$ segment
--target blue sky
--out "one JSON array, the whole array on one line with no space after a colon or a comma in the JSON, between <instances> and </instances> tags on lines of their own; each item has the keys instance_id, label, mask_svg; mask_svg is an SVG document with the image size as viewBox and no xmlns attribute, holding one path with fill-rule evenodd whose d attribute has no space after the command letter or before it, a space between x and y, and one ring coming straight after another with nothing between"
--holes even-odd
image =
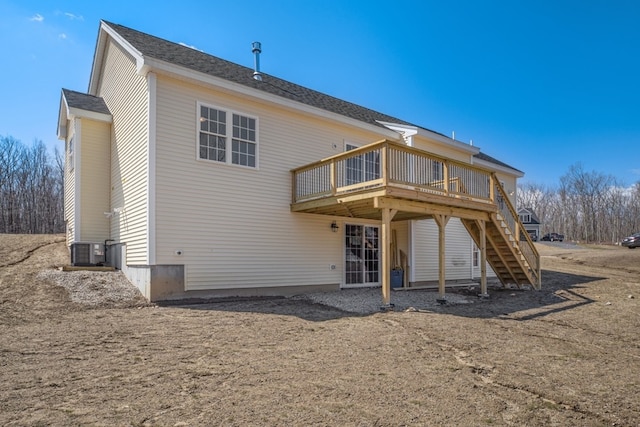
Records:
<instances>
[{"instance_id":1,"label":"blue sky","mask_svg":"<svg viewBox=\"0 0 640 427\"><path fill-rule=\"evenodd\" d=\"M261 71L414 123L481 147L483 151L525 172L525 181L554 186L571 165L581 163L584 169L612 175L628 186L640 180L640 2L633 0L535 0L448 0L345 1L331 0L277 0L149 2L112 0L108 2L0 0L0 136L13 136L25 143L40 139L50 147L63 147L55 135L61 87L86 92L100 18L170 40L190 45L211 54L247 66L252 66L251 41L262 42Z\"/></svg>"}]
</instances>

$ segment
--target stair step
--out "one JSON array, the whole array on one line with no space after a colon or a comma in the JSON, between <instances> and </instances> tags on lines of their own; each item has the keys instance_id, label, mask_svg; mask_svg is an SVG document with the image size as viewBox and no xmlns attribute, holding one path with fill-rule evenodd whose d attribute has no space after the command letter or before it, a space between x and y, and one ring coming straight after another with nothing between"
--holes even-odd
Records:
<instances>
[{"instance_id":1,"label":"stair step","mask_svg":"<svg viewBox=\"0 0 640 427\"><path fill-rule=\"evenodd\" d=\"M500 279L502 283L511 283L515 282L519 287L522 285L534 285L535 275L520 248L520 243L512 232L501 214L497 214L492 221L486 223L486 234L487 240L486 257L493 270ZM471 236L477 241L480 239L481 231L474 221L462 220Z\"/></svg>"}]
</instances>

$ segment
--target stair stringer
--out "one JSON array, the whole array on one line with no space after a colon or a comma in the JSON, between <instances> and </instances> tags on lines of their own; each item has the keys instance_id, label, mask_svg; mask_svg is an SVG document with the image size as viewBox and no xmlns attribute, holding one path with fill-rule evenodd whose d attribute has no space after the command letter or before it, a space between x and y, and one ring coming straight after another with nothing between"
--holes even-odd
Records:
<instances>
[{"instance_id":1,"label":"stair stringer","mask_svg":"<svg viewBox=\"0 0 640 427\"><path fill-rule=\"evenodd\" d=\"M523 285L530 285L536 288L537 283L525 258L521 252L517 242L498 214L492 214L490 221L486 221L486 259L500 281L504 285L514 284L520 287ZM463 224L478 247L480 247L480 228L477 223L478 220L466 219L462 219Z\"/></svg>"}]
</instances>

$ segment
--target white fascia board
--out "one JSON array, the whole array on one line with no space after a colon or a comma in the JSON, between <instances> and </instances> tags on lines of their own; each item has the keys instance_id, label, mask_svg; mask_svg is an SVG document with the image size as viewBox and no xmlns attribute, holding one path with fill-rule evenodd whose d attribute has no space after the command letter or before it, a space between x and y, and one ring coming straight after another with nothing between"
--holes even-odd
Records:
<instances>
[{"instance_id":1,"label":"white fascia board","mask_svg":"<svg viewBox=\"0 0 640 427\"><path fill-rule=\"evenodd\" d=\"M104 59L104 54L109 38L113 39L117 43L127 51L135 60L138 71L142 69L144 65L144 58L141 53L131 45L114 30L103 21L101 23L93 61L88 92L89 94L96 95L102 68L102 64Z\"/></svg>"},{"instance_id":2,"label":"white fascia board","mask_svg":"<svg viewBox=\"0 0 640 427\"><path fill-rule=\"evenodd\" d=\"M406 137L418 135L431 139L467 152L473 155L479 153L480 149L478 148L447 137L438 133L420 127L408 125L379 121L377 122L389 128L397 131L401 133Z\"/></svg>"},{"instance_id":3,"label":"white fascia board","mask_svg":"<svg viewBox=\"0 0 640 427\"><path fill-rule=\"evenodd\" d=\"M416 135L418 132L418 128L415 126L406 125L381 121L377 121L382 125L401 134L405 138L407 138Z\"/></svg>"},{"instance_id":4,"label":"white fascia board","mask_svg":"<svg viewBox=\"0 0 640 427\"><path fill-rule=\"evenodd\" d=\"M519 214L523 213L526 214L530 214L531 216L532 212L527 208L522 208L518 209L517 213Z\"/></svg>"},{"instance_id":5,"label":"white fascia board","mask_svg":"<svg viewBox=\"0 0 640 427\"><path fill-rule=\"evenodd\" d=\"M152 71L202 85L212 86L232 94L239 94L301 112L339 122L355 127L381 134L390 139L401 140L401 136L395 131L373 125L335 113L299 102L291 100L224 79L199 72L152 58L144 58L144 65L138 68L138 72L142 75Z\"/></svg>"},{"instance_id":6,"label":"white fascia board","mask_svg":"<svg viewBox=\"0 0 640 427\"><path fill-rule=\"evenodd\" d=\"M489 162L485 160L473 157L472 160L473 164L475 164L494 171L496 172L500 172L520 178L524 177L524 173L520 171L502 166L495 163Z\"/></svg>"},{"instance_id":7,"label":"white fascia board","mask_svg":"<svg viewBox=\"0 0 640 427\"><path fill-rule=\"evenodd\" d=\"M68 118L78 117L91 119L104 122L111 123L112 121L112 116L109 114L101 113L78 108L68 108Z\"/></svg>"},{"instance_id":8,"label":"white fascia board","mask_svg":"<svg viewBox=\"0 0 640 427\"><path fill-rule=\"evenodd\" d=\"M450 145L467 152L471 154L476 154L480 152L480 148L455 140L447 137L432 131L426 130L428 129L419 128L419 135L434 139L444 143Z\"/></svg>"},{"instance_id":9,"label":"white fascia board","mask_svg":"<svg viewBox=\"0 0 640 427\"><path fill-rule=\"evenodd\" d=\"M103 30L103 23L101 22L100 28L98 33L98 37L94 54L87 93L94 95L96 95L97 87L99 82L99 78L101 74L102 65L106 43L107 36Z\"/></svg>"},{"instance_id":10,"label":"white fascia board","mask_svg":"<svg viewBox=\"0 0 640 427\"><path fill-rule=\"evenodd\" d=\"M63 93L61 96L59 111L57 131L57 138L60 140L65 140L68 133L67 126L67 122L69 119L69 114L68 107Z\"/></svg>"}]
</instances>

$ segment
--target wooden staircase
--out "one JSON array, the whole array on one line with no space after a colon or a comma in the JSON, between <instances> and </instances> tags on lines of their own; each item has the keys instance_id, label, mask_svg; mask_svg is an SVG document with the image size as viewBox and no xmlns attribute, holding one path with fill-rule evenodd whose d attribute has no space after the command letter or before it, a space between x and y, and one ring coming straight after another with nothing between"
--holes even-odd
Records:
<instances>
[{"instance_id":1,"label":"wooden staircase","mask_svg":"<svg viewBox=\"0 0 640 427\"><path fill-rule=\"evenodd\" d=\"M531 285L536 289L540 289L539 270L539 256L536 256L530 261L521 247L520 243L510 229L507 223L500 214L493 214L491 221L485 223L486 231L486 257L489 264L503 285L514 284L520 287L524 285ZM479 223L475 220L467 220L463 219L462 222L475 242L480 248L481 230Z\"/></svg>"}]
</instances>

